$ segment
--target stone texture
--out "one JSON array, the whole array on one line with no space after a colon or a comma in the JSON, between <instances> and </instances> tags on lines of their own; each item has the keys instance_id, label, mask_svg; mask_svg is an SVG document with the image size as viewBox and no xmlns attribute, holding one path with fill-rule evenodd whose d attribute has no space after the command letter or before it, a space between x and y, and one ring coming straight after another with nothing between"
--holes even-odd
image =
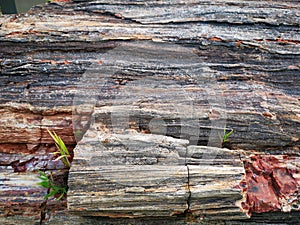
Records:
<instances>
[{"instance_id":1,"label":"stone texture","mask_svg":"<svg viewBox=\"0 0 300 225\"><path fill-rule=\"evenodd\" d=\"M249 215L253 212L261 212L280 211L289 212L293 210L299 210L298 190L300 186L299 177L299 158L294 156L290 156L278 155L274 156L266 155L251 155L244 160L246 172L246 176L244 182L248 185L244 189L248 196L242 204L243 209L249 210Z\"/></svg>"},{"instance_id":2,"label":"stone texture","mask_svg":"<svg viewBox=\"0 0 300 225\"><path fill-rule=\"evenodd\" d=\"M38 187L37 184L39 181L36 174L31 173L21 174L17 174L7 168L2 167L0 171L1 176L0 209L0 220L3 224L7 225L14 224L20 224L22 220L24 224L39 224L40 220L41 212L41 206L43 202L43 198L47 191L42 188Z\"/></svg>"},{"instance_id":3,"label":"stone texture","mask_svg":"<svg viewBox=\"0 0 300 225\"><path fill-rule=\"evenodd\" d=\"M77 144L76 156L69 174L68 210L80 215L120 217L139 217L156 216L160 217L181 214L188 209L187 203L188 195L188 187L187 169L184 165L184 160L180 155L182 150L184 155L184 146L187 145L187 141L175 139L159 135L141 135L136 132L116 135L102 134L95 131L88 131L82 140ZM109 143L104 143L107 138Z\"/></svg>"},{"instance_id":4,"label":"stone texture","mask_svg":"<svg viewBox=\"0 0 300 225\"><path fill-rule=\"evenodd\" d=\"M215 137L225 127L217 125L216 120L223 119L226 111L226 127L235 129L227 146L233 150L243 149L249 151L248 157L255 150L255 155L268 154L275 158L279 155L295 160L299 150L299 126L300 120L299 89L299 3L294 1L201 1L143 1L91 1L75 0L68 3L59 2L36 7L24 15L0 16L0 146L2 175L15 177L19 184L37 168L60 169L62 165L58 165L52 162L49 153L55 150L51 140L47 135L46 127L57 131L67 143L70 149L75 145L72 128L75 127L75 137L79 141L90 125L89 120L93 117L97 122L102 121L102 130L112 133L118 128L110 126L110 111L118 112L117 102L112 105L107 104L120 90L135 91L141 98L145 93L151 94L151 86L136 85L138 79L149 76L162 81L160 88L169 76L173 85L168 95L159 88L162 98L152 93L152 99L136 104L140 109L130 119L130 128L142 134L168 135L177 138L185 139L194 145L206 145L214 140L209 139L212 130ZM39 208L43 201L33 201L30 207L30 198L24 197L24 203L12 200L14 206L11 211L18 209L15 216L0 217L1 223L8 224L32 224L40 222L54 224L152 224L156 223L169 224L185 224L187 216L183 219L158 220L132 219L84 218L51 209L30 213ZM178 68L185 76L175 75L175 68L167 68L171 61L169 54L157 54L152 57L153 64L145 64L136 52L135 58L125 57L122 63L118 62L114 66L103 63L101 57L122 44L138 41L151 41L153 46L156 42L157 52L168 52L167 48L176 52L171 44L184 48L185 53L184 62L197 59L201 66L201 85L193 85L194 80L188 76L182 65ZM74 95L78 97L78 90L86 94L93 85L82 86L82 81L87 78L85 72L101 64L119 73L111 76L95 109L79 110L72 115ZM292 212L283 214L279 212L258 214L253 213L252 218L248 220L219 221L220 224L267 224L283 224L282 220L297 224L299 216L292 206ZM168 102L186 100L185 94L178 94L179 86L187 87L185 91L195 97L193 102L197 112L192 116L192 120L179 120L178 116L186 118L191 106L184 103L177 114ZM284 164L272 166L275 177L297 180L295 171L290 170ZM138 154L133 157L128 156L125 162L154 163L157 157L143 158ZM201 150L197 148L193 155L187 155L185 160L194 166L201 161ZM283 195L290 195L282 183L278 182L278 188ZM231 162L217 157L214 162L219 166ZM270 177L271 172L262 168L257 173L266 173ZM154 116L163 116L166 120L152 120ZM194 223L202 223L200 213ZM1 190L1 194L9 202L9 197ZM199 179L197 170L193 171L195 179ZM197 126L191 126L197 116ZM220 95L226 104L217 100ZM280 203L279 210L287 209ZM10 209L8 205L1 203L5 209ZM234 167L241 163L233 160ZM211 83L215 84L218 88L212 89ZM237 216L236 211L232 210L231 215ZM160 103L163 99L168 107ZM16 190L24 186L17 184ZM284 177L283 168L288 171ZM116 154L116 159L121 158L120 154ZM207 211L206 216L214 215ZM246 162L253 162L250 157ZM233 189L232 196L237 196ZM52 206L50 200L46 205ZM11 199L15 199L15 195L11 195ZM56 204L58 210L63 209ZM6 214L1 209L1 215ZM33 190L33 186L26 187ZM135 65L132 59L137 60ZM149 52L146 46L144 50Z\"/></svg>"}]
</instances>

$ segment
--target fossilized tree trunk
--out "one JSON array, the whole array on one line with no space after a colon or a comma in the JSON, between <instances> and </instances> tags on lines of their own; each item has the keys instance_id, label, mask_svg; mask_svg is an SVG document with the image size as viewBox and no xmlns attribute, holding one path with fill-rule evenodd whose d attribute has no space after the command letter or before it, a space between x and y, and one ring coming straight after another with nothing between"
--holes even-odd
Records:
<instances>
[{"instance_id":1,"label":"fossilized tree trunk","mask_svg":"<svg viewBox=\"0 0 300 225\"><path fill-rule=\"evenodd\" d=\"M0 129L0 217L1 224L35 224L158 224L217 223L232 224L247 223L251 224L282 223L282 217L295 224L298 220L299 157L300 89L300 55L299 3L290 1L146 1L85 1L75 0L68 3L54 3L44 6L37 6L27 14L0 17L1 80L0 87L1 120ZM69 187L68 198L61 203L43 200L44 190L36 186L36 169L52 170L59 177L66 173L65 168L50 155L55 150L51 139L47 133L47 129L55 130L71 149L77 144L69 177ZM225 128L234 130L229 143L223 143L219 138Z\"/></svg>"}]
</instances>

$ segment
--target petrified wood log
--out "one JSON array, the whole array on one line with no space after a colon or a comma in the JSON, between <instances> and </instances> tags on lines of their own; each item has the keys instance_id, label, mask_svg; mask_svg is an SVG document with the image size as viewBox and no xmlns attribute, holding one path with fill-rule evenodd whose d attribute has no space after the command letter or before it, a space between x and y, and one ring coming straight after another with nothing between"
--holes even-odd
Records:
<instances>
[{"instance_id":1,"label":"petrified wood log","mask_svg":"<svg viewBox=\"0 0 300 225\"><path fill-rule=\"evenodd\" d=\"M71 148L80 140L76 150L70 175L68 205L70 212L81 215L121 217L115 220L107 218L101 220L90 217L86 218L64 212L56 212L51 201L38 203L43 191L35 198L30 185L13 185L17 190L24 188L21 200L1 188L1 222L5 224L18 224L20 220L25 223L66 224L158 224L184 224L188 221L211 223L221 222L229 224L246 223L253 224L282 223L282 217L295 224L298 217L298 165L300 109L299 99L300 91L299 56L300 52L299 3L291 1L170 1L89 1L75 0L68 3L55 3L36 7L26 14L0 17L0 81L1 122L0 126L1 178L6 179L2 186L11 188L11 176L21 180L37 169L62 170L64 165L52 161L50 153L55 150L45 129L55 130ZM225 126L234 130L229 143L222 143L231 150L224 150L218 134L222 134ZM40 213L31 213L41 207ZM252 213L252 218L248 219L245 215Z\"/></svg>"},{"instance_id":2,"label":"petrified wood log","mask_svg":"<svg viewBox=\"0 0 300 225\"><path fill-rule=\"evenodd\" d=\"M86 133L76 147L73 165L69 175L69 183L70 189L68 198L69 210L80 215L120 217L164 217L190 213L194 220L235 220L245 218L253 212L280 210L290 211L293 204L297 204L295 197L298 185L293 177L298 169L296 164L293 169L289 168L269 165L270 158L261 159L254 156L249 157L259 161L255 168L255 162L250 162L246 173L242 164L241 154L245 155L245 163L250 153L246 151L230 150L226 151L219 149L222 145L219 135L226 126L234 127L233 118L241 124L254 121L264 133L247 130L248 135L257 139L263 137L264 151L275 142L268 131L274 125L269 122L276 120L258 113L252 113L251 118L246 112L253 110L253 106L245 106L243 115L238 109L235 101L227 101L226 94L228 86L219 85L216 75L200 61L192 49L161 43L136 42L121 45L101 56L101 61L90 66L79 83L74 99L73 121L76 134ZM261 142L249 143L252 138L234 135L241 143L258 148ZM252 97L256 88L251 84L248 90L243 92ZM196 145L205 145L219 148L200 148ZM275 184L278 196L272 191ZM230 145L234 150L242 147ZM233 128L239 132L243 132L239 127ZM269 173L270 179L264 177ZM281 185L279 180L285 180ZM254 175L248 171L253 171Z\"/></svg>"}]
</instances>

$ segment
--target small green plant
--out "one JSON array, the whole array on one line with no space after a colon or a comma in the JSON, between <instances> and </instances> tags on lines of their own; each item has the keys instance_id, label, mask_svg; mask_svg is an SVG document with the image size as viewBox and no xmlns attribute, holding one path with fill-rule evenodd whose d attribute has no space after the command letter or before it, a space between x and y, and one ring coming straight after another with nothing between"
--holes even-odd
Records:
<instances>
[{"instance_id":1,"label":"small green plant","mask_svg":"<svg viewBox=\"0 0 300 225\"><path fill-rule=\"evenodd\" d=\"M223 136L219 134L220 141L222 142L222 146L224 146L225 143L230 141L227 139L232 135L233 131L233 129L232 129L229 131L228 132L225 125L224 129Z\"/></svg>"},{"instance_id":2,"label":"small green plant","mask_svg":"<svg viewBox=\"0 0 300 225\"><path fill-rule=\"evenodd\" d=\"M42 181L38 183L38 185L48 189L49 190L47 195L43 198L46 199L47 199L52 196L56 197L56 198L57 200L61 200L64 195L67 194L67 188L65 187L61 187L54 184L54 182L51 172L48 176L45 172L41 171L38 171L39 175L38 178ZM55 196L59 196L57 197Z\"/></svg>"},{"instance_id":3,"label":"small green plant","mask_svg":"<svg viewBox=\"0 0 300 225\"><path fill-rule=\"evenodd\" d=\"M43 199L47 199L52 196L56 197L58 201L59 200L66 194L67 194L67 188L56 185L55 185L52 173L49 175L42 171L38 171L39 175L38 178L42 181L38 183L38 185L48 189L48 194ZM51 154L58 156L55 160L61 160L67 168L70 168L70 163L69 158L71 157L69 152L61 138L54 132L47 130L50 135L55 142L58 151L57 151Z\"/></svg>"},{"instance_id":4,"label":"small green plant","mask_svg":"<svg viewBox=\"0 0 300 225\"><path fill-rule=\"evenodd\" d=\"M54 131L52 132L48 130L47 130L50 135L55 142L56 148L57 146L58 151L57 151L51 154L58 156L59 157L54 160L61 160L67 168L70 168L70 163L69 158L71 157L69 152L67 148L62 140Z\"/></svg>"}]
</instances>

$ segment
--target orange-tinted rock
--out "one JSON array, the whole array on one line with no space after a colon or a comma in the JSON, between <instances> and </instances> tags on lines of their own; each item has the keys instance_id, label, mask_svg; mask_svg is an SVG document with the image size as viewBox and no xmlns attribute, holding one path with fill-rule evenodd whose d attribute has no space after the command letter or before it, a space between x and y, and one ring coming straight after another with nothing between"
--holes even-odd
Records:
<instances>
[{"instance_id":1,"label":"orange-tinted rock","mask_svg":"<svg viewBox=\"0 0 300 225\"><path fill-rule=\"evenodd\" d=\"M30 152L28 150L28 146L25 144L16 144L8 143L6 144L0 144L0 153L26 153Z\"/></svg>"},{"instance_id":2,"label":"orange-tinted rock","mask_svg":"<svg viewBox=\"0 0 300 225\"><path fill-rule=\"evenodd\" d=\"M278 198L272 184L272 181L270 177L265 178L264 176L259 176L255 174L252 174L248 172L247 175L247 179L246 177L248 187L247 194L247 203L250 211L253 212L266 212L278 210L280 209L280 206Z\"/></svg>"},{"instance_id":3,"label":"orange-tinted rock","mask_svg":"<svg viewBox=\"0 0 300 225\"><path fill-rule=\"evenodd\" d=\"M290 170L291 165L299 160L294 157L282 156L256 155L252 155L249 159L245 161L245 165L246 175L245 179L246 185L243 190L246 194L246 201L242 203L243 209L248 210L249 214L254 213L258 213L274 211L289 211L292 209L298 209L299 207L294 206L298 204L297 197L297 191L299 187L299 181L298 183L296 174L300 171L296 164Z\"/></svg>"}]
</instances>

